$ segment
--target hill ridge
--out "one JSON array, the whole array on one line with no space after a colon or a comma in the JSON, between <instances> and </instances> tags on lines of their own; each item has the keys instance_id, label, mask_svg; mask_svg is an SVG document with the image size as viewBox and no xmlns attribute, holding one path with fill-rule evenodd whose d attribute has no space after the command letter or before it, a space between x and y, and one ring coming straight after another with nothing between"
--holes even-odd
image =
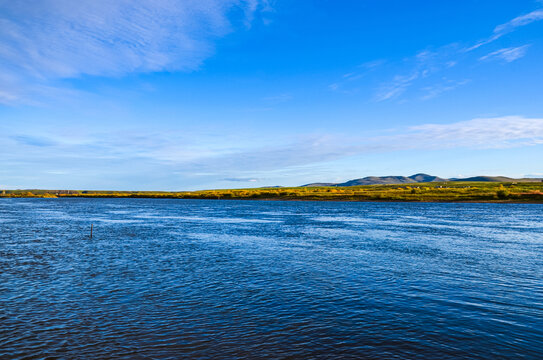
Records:
<instances>
[{"instance_id":1,"label":"hill ridge","mask_svg":"<svg viewBox=\"0 0 543 360\"><path fill-rule=\"evenodd\" d=\"M543 178L513 178L502 176L488 176L484 175L465 178L449 178L449 179L423 173L419 173L409 176L370 176L354 179L339 183L318 182L301 185L303 187L309 187L332 186L338 187L368 185L384 185L403 184L416 183L439 182L445 182L449 181L454 182L531 182L539 182L543 181Z\"/></svg>"}]
</instances>

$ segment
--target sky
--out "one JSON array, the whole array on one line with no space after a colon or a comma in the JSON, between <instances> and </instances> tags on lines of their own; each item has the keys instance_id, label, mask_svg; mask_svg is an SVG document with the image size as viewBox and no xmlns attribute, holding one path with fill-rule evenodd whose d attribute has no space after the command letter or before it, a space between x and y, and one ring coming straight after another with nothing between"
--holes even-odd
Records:
<instances>
[{"instance_id":1,"label":"sky","mask_svg":"<svg viewBox=\"0 0 543 360\"><path fill-rule=\"evenodd\" d=\"M273 186L293 186L314 182L338 182L366 176L407 175L422 172L443 177L463 177L480 175L543 176L543 1L530 0L296 0L78 0L0 0L0 189L179 190Z\"/></svg>"}]
</instances>

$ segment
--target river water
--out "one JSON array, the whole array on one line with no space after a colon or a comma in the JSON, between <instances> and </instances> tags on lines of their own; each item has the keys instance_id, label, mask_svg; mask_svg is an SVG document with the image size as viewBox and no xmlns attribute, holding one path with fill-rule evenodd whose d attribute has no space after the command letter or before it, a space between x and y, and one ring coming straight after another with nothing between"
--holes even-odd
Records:
<instances>
[{"instance_id":1,"label":"river water","mask_svg":"<svg viewBox=\"0 0 543 360\"><path fill-rule=\"evenodd\" d=\"M390 359L490 359L511 358L540 359L543 355L543 205L319 202L137 199L0 199L0 359L40 358L93 359L114 358L137 359L217 358ZM90 225L94 227L93 239L89 239Z\"/></svg>"}]
</instances>

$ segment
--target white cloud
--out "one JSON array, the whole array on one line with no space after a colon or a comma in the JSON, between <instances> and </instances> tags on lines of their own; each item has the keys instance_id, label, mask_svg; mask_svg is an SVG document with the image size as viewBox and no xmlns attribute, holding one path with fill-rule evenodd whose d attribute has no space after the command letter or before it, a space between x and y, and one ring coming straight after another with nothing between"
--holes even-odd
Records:
<instances>
[{"instance_id":1,"label":"white cloud","mask_svg":"<svg viewBox=\"0 0 543 360\"><path fill-rule=\"evenodd\" d=\"M524 45L524 46L504 48L490 53L480 58L480 60L485 60L493 58L499 58L507 62L512 62L525 56L527 50L530 45Z\"/></svg>"},{"instance_id":2,"label":"white cloud","mask_svg":"<svg viewBox=\"0 0 543 360\"><path fill-rule=\"evenodd\" d=\"M386 131L384 136L364 137L349 134L301 136L290 141L273 142L267 145L242 140L245 136L237 138L220 133L215 134L179 133L172 132L165 134L133 133L111 134L101 133L69 138L53 133L5 134L0 137L0 145L5 151L3 159L7 168L44 169L59 171L72 171L83 167L97 172L122 171L128 174L161 171L168 174L174 172L184 176L193 176L197 174L212 174L217 179L237 179L245 181L267 177L272 172L319 164L365 154L413 150L431 150L465 148L477 150L531 146L543 144L543 119L518 116L475 119L446 124L427 124Z\"/></svg>"},{"instance_id":3,"label":"white cloud","mask_svg":"<svg viewBox=\"0 0 543 360\"><path fill-rule=\"evenodd\" d=\"M232 23L228 18L236 17L243 22L250 21L260 6L268 6L266 1L252 0L92 0L71 1L67 0L46 0L29 2L0 0L0 75L17 74L15 78L0 88L0 101L10 102L24 96L30 87L43 84L52 79L73 78L85 75L118 76L134 72L145 72L187 70L195 70L213 51L213 39L232 31Z\"/></svg>"},{"instance_id":4,"label":"white cloud","mask_svg":"<svg viewBox=\"0 0 543 360\"><path fill-rule=\"evenodd\" d=\"M519 116L507 116L494 118L482 118L448 124L430 124L420 125L409 128L407 133L398 137L400 143L405 144L415 142L412 146L416 148L442 148L463 147L483 149L496 148L503 148L543 144L543 119L537 118L527 118Z\"/></svg>"}]
</instances>

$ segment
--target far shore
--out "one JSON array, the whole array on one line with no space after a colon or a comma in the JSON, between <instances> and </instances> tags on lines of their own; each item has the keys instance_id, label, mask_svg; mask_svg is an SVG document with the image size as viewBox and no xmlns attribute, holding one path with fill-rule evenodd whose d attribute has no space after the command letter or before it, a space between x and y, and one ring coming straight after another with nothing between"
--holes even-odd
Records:
<instances>
[{"instance_id":1,"label":"far shore","mask_svg":"<svg viewBox=\"0 0 543 360\"><path fill-rule=\"evenodd\" d=\"M543 203L543 183L531 182L433 182L430 183L351 186L340 187L334 186L299 187L279 187L207 190L197 191L164 192L160 191L98 191L76 190L0 190L0 198L137 198L238 200L329 201L372 202L438 202L461 203Z\"/></svg>"}]
</instances>

